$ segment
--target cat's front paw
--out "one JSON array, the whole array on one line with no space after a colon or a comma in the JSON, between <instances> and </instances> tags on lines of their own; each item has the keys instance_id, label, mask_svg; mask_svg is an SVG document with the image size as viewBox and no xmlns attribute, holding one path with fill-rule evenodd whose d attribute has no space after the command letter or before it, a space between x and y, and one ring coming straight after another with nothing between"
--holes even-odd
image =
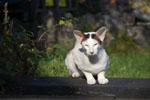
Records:
<instances>
[{"instance_id":1,"label":"cat's front paw","mask_svg":"<svg viewBox=\"0 0 150 100\"><path fill-rule=\"evenodd\" d=\"M79 77L81 75L77 72L73 72L72 75L72 77Z\"/></svg>"},{"instance_id":2,"label":"cat's front paw","mask_svg":"<svg viewBox=\"0 0 150 100\"><path fill-rule=\"evenodd\" d=\"M98 79L99 84L106 84L110 81L106 78L102 79Z\"/></svg>"},{"instance_id":3,"label":"cat's front paw","mask_svg":"<svg viewBox=\"0 0 150 100\"><path fill-rule=\"evenodd\" d=\"M87 84L93 85L91 84L96 84L96 80L94 79L89 79L87 80Z\"/></svg>"}]
</instances>

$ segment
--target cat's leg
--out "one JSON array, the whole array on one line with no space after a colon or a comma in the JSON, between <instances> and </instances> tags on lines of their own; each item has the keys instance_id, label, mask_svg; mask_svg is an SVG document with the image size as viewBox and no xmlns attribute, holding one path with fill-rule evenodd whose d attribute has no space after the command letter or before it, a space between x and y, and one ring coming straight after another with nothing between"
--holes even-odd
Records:
<instances>
[{"instance_id":1,"label":"cat's leg","mask_svg":"<svg viewBox=\"0 0 150 100\"><path fill-rule=\"evenodd\" d=\"M80 77L80 76L79 72L72 70L72 72L69 68L69 75L71 75L73 77Z\"/></svg>"},{"instance_id":2,"label":"cat's leg","mask_svg":"<svg viewBox=\"0 0 150 100\"><path fill-rule=\"evenodd\" d=\"M71 75L73 77L80 77L80 74L78 70L75 65L76 64L71 63L67 63L66 65L69 71L69 75Z\"/></svg>"},{"instance_id":3,"label":"cat's leg","mask_svg":"<svg viewBox=\"0 0 150 100\"><path fill-rule=\"evenodd\" d=\"M96 82L96 81L92 74L88 72L83 71L84 74L87 80L87 84L95 84Z\"/></svg>"},{"instance_id":4,"label":"cat's leg","mask_svg":"<svg viewBox=\"0 0 150 100\"><path fill-rule=\"evenodd\" d=\"M69 75L71 75L73 77L80 77L80 74L77 68L76 67L76 66L71 55L68 55L65 60L66 67L67 67L69 71Z\"/></svg>"},{"instance_id":5,"label":"cat's leg","mask_svg":"<svg viewBox=\"0 0 150 100\"><path fill-rule=\"evenodd\" d=\"M105 77L105 71L101 71L103 72L98 73L98 80L99 84L106 84L110 81L106 78Z\"/></svg>"}]
</instances>

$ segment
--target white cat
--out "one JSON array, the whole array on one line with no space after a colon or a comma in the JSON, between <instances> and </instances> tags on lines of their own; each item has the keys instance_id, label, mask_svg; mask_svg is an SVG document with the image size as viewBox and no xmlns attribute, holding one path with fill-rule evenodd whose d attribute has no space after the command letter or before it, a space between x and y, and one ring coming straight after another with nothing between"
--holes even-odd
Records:
<instances>
[{"instance_id":1,"label":"white cat","mask_svg":"<svg viewBox=\"0 0 150 100\"><path fill-rule=\"evenodd\" d=\"M84 34L81 32L77 30L73 30L75 31L73 32L76 39L76 42L74 47L67 55L65 61L65 63L69 71L69 74L73 77L79 77L83 74L84 74L87 80L87 84L95 84L96 82L95 77L94 79L93 75L97 75L99 84L106 84L109 82L107 78L105 78L105 73L108 67L109 63L109 58L102 45L102 43L105 37L106 31L107 33L107 29L106 27L102 27L96 32L85 32Z\"/></svg>"}]
</instances>

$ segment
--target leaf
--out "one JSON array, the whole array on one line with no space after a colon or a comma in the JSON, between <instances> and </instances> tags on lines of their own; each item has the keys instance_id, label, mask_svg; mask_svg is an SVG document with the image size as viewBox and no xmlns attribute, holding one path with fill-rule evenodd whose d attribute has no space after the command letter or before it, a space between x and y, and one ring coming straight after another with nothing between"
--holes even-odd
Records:
<instances>
[{"instance_id":1,"label":"leaf","mask_svg":"<svg viewBox=\"0 0 150 100\"><path fill-rule=\"evenodd\" d=\"M3 24L8 24L9 22L10 17L6 18L4 18Z\"/></svg>"},{"instance_id":2,"label":"leaf","mask_svg":"<svg viewBox=\"0 0 150 100\"><path fill-rule=\"evenodd\" d=\"M67 21L66 25L69 27L73 27L72 21Z\"/></svg>"},{"instance_id":3,"label":"leaf","mask_svg":"<svg viewBox=\"0 0 150 100\"><path fill-rule=\"evenodd\" d=\"M61 45L57 43L57 44L54 45L54 49L55 48L58 49L56 48L61 48Z\"/></svg>"},{"instance_id":4,"label":"leaf","mask_svg":"<svg viewBox=\"0 0 150 100\"><path fill-rule=\"evenodd\" d=\"M33 37L34 37L34 34L30 33L26 33L26 36Z\"/></svg>"},{"instance_id":5,"label":"leaf","mask_svg":"<svg viewBox=\"0 0 150 100\"><path fill-rule=\"evenodd\" d=\"M40 25L38 26L36 27L38 28L45 28L41 25Z\"/></svg>"},{"instance_id":6,"label":"leaf","mask_svg":"<svg viewBox=\"0 0 150 100\"><path fill-rule=\"evenodd\" d=\"M64 25L65 23L65 21L64 20L60 20L59 23L59 25Z\"/></svg>"},{"instance_id":7,"label":"leaf","mask_svg":"<svg viewBox=\"0 0 150 100\"><path fill-rule=\"evenodd\" d=\"M65 17L69 19L72 19L73 17L71 13L67 13L66 15L65 13Z\"/></svg>"}]
</instances>

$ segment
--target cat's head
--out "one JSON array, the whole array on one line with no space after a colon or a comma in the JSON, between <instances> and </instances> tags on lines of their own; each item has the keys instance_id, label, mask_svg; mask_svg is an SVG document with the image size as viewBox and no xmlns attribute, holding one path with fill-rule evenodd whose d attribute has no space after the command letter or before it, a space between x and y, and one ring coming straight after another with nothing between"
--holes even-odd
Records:
<instances>
[{"instance_id":1,"label":"cat's head","mask_svg":"<svg viewBox=\"0 0 150 100\"><path fill-rule=\"evenodd\" d=\"M74 32L73 32L75 37L78 42L80 42L85 52L85 54L90 56L95 55L98 53L99 49L100 48L103 41L105 37L105 35L108 29L106 27L102 27L96 32L88 32L82 33L82 32L78 30L74 30Z\"/></svg>"}]
</instances>

